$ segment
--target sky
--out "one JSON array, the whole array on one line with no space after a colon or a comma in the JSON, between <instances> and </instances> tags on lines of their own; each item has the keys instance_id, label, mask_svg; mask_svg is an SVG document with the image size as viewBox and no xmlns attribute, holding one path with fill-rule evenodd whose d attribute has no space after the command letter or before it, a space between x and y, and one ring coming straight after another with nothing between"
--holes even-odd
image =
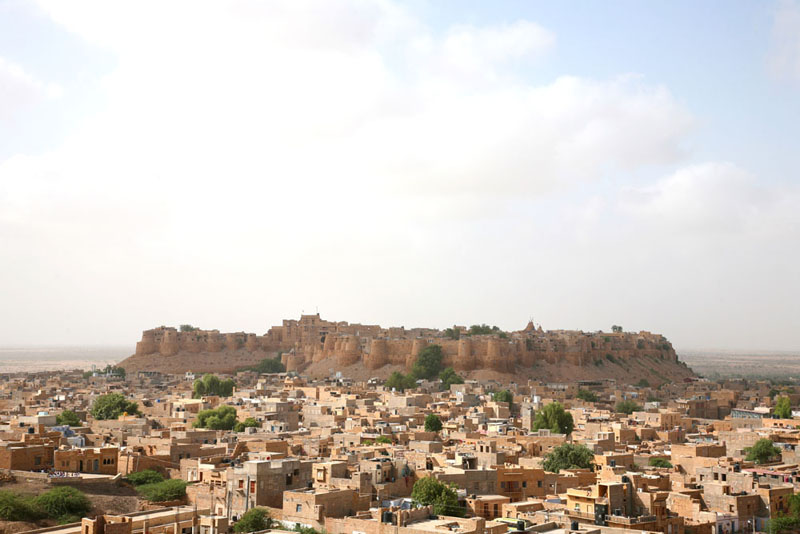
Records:
<instances>
[{"instance_id":1,"label":"sky","mask_svg":"<svg viewBox=\"0 0 800 534\"><path fill-rule=\"evenodd\" d=\"M800 1L608 1L604 2L321 0L224 1L0 0L0 346L135 344L145 328L186 323L209 329L263 333L283 319L318 312L326 319L405 327L486 323L517 331L531 319L546 329L610 330L611 325L662 333L680 349L800 350Z\"/></svg>"}]
</instances>

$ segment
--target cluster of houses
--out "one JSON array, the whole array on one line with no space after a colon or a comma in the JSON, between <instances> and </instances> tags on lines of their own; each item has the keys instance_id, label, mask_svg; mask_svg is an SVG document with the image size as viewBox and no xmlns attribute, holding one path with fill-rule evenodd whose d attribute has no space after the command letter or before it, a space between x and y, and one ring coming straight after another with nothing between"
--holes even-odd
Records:
<instances>
[{"instance_id":1,"label":"cluster of houses","mask_svg":"<svg viewBox=\"0 0 800 534\"><path fill-rule=\"evenodd\" d=\"M101 514L78 523L43 529L51 534L183 533L224 534L250 509L265 508L281 529L304 528L332 534L431 534L435 533L498 534L509 532L629 534L631 530L668 534L727 534L766 531L770 519L789 512L789 500L800 483L798 448L800 419L775 419L770 416L777 399L788 396L793 407L800 403L800 395L773 389L769 383L741 380L716 383L693 378L655 388L617 384L613 380L555 383L500 384L490 381L468 381L442 390L441 383L421 381L416 389L400 392L384 388L382 380L355 382L339 378L313 381L296 375L278 374L262 375L250 371L236 373L233 396L192 398L193 376L141 372L126 378L109 374L47 373L0 377L0 471L7 477L39 476L78 485L102 478L124 484L126 475L148 469L189 482L185 499L125 515ZM411 499L414 484L428 476L453 486L458 502L451 511L422 505ZM592 466L549 472L542 464L549 453L566 443L586 445L594 455ZM196 428L197 413L225 405L235 408L239 422L250 418L258 423L237 431ZM90 407L100 395L116 392L137 403L140 413L95 421ZM557 401L572 415L574 428L569 435L536 428L536 413ZM781 452L758 464L747 460L748 449L765 437ZM58 415L67 409L79 415L81 425L58 425ZM438 432L424 429L429 414L437 414L443 425ZM505 389L512 393L512 402L497 401L492 393ZM631 414L616 411L621 400L637 404Z\"/></svg>"}]
</instances>

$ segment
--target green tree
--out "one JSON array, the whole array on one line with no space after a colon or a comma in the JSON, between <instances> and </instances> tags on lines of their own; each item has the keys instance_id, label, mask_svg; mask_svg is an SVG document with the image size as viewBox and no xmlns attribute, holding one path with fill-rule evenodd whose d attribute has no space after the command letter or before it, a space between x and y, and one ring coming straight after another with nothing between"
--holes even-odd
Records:
<instances>
[{"instance_id":1,"label":"green tree","mask_svg":"<svg viewBox=\"0 0 800 534\"><path fill-rule=\"evenodd\" d=\"M584 401L593 403L598 401L598 396L593 392L588 390L580 389L579 390L576 396L579 399Z\"/></svg>"},{"instance_id":2,"label":"green tree","mask_svg":"<svg viewBox=\"0 0 800 534\"><path fill-rule=\"evenodd\" d=\"M245 513L233 526L233 531L237 533L247 533L260 531L270 529L273 525L273 521L267 509L263 508L252 508Z\"/></svg>"},{"instance_id":3,"label":"green tree","mask_svg":"<svg viewBox=\"0 0 800 534\"><path fill-rule=\"evenodd\" d=\"M432 477L426 477L416 481L413 487L411 496L414 503L425 506L429 505L433 505L433 510L436 515L443 515L461 517L465 516L465 510L458 505L458 498L454 487L441 482Z\"/></svg>"},{"instance_id":4,"label":"green tree","mask_svg":"<svg viewBox=\"0 0 800 534\"><path fill-rule=\"evenodd\" d=\"M231 396L236 385L233 379L222 380L214 374L205 374L202 378L195 381L193 385L193 398L200 398L206 395L225 397Z\"/></svg>"},{"instance_id":5,"label":"green tree","mask_svg":"<svg viewBox=\"0 0 800 534\"><path fill-rule=\"evenodd\" d=\"M199 328L195 327L190 324L183 324L179 326L179 330L182 332L191 332L199 330Z\"/></svg>"},{"instance_id":6,"label":"green tree","mask_svg":"<svg viewBox=\"0 0 800 534\"><path fill-rule=\"evenodd\" d=\"M394 389L401 392L407 389L413 389L417 386L416 381L412 375L403 375L402 373L395 371L389 377L384 384L384 387L388 389Z\"/></svg>"},{"instance_id":7,"label":"green tree","mask_svg":"<svg viewBox=\"0 0 800 534\"><path fill-rule=\"evenodd\" d=\"M156 483L164 481L164 477L158 472L150 469L130 473L126 478L132 485L137 486Z\"/></svg>"},{"instance_id":8,"label":"green tree","mask_svg":"<svg viewBox=\"0 0 800 534\"><path fill-rule=\"evenodd\" d=\"M562 469L593 468L594 453L584 445L580 444L565 443L553 449L546 457L542 465L545 471L557 473Z\"/></svg>"},{"instance_id":9,"label":"green tree","mask_svg":"<svg viewBox=\"0 0 800 534\"><path fill-rule=\"evenodd\" d=\"M648 464L650 466L660 468L671 468L674 466L669 461L664 458L654 457L649 459Z\"/></svg>"},{"instance_id":10,"label":"green tree","mask_svg":"<svg viewBox=\"0 0 800 534\"><path fill-rule=\"evenodd\" d=\"M438 415L434 414L428 414L425 419L424 423L424 427L426 432L438 432L442 429L443 425L441 420Z\"/></svg>"},{"instance_id":11,"label":"green tree","mask_svg":"<svg viewBox=\"0 0 800 534\"><path fill-rule=\"evenodd\" d=\"M233 430L236 432L243 432L247 428L251 427L258 428L262 424L252 417L247 417L243 422L239 422L235 423Z\"/></svg>"},{"instance_id":12,"label":"green tree","mask_svg":"<svg viewBox=\"0 0 800 534\"><path fill-rule=\"evenodd\" d=\"M69 410L65 410L56 416L56 422L58 425L79 426L82 424L79 416L73 411Z\"/></svg>"},{"instance_id":13,"label":"green tree","mask_svg":"<svg viewBox=\"0 0 800 534\"><path fill-rule=\"evenodd\" d=\"M447 328L444 332L445 337L450 338L448 339L458 340L460 337L460 330L456 327L451 328Z\"/></svg>"},{"instance_id":14,"label":"green tree","mask_svg":"<svg viewBox=\"0 0 800 534\"><path fill-rule=\"evenodd\" d=\"M646 388L651 386L648 380L643 378L637 384L638 387Z\"/></svg>"},{"instance_id":15,"label":"green tree","mask_svg":"<svg viewBox=\"0 0 800 534\"><path fill-rule=\"evenodd\" d=\"M121 394L117 393L111 393L102 395L95 400L90 411L91 415L98 420L118 419L121 414L135 415L139 413L137 402L129 401Z\"/></svg>"},{"instance_id":16,"label":"green tree","mask_svg":"<svg viewBox=\"0 0 800 534\"><path fill-rule=\"evenodd\" d=\"M282 373L286 371L285 365L280 361L280 357L276 358L266 358L261 361L250 369L261 374L265 374Z\"/></svg>"},{"instance_id":17,"label":"green tree","mask_svg":"<svg viewBox=\"0 0 800 534\"><path fill-rule=\"evenodd\" d=\"M612 332L617 333L622 333L623 329L621 326L617 325L612 325Z\"/></svg>"},{"instance_id":18,"label":"green tree","mask_svg":"<svg viewBox=\"0 0 800 534\"><path fill-rule=\"evenodd\" d=\"M439 378L442 382L441 390L449 390L451 385L456 384L464 384L464 379L456 373L452 367L447 367L439 373Z\"/></svg>"},{"instance_id":19,"label":"green tree","mask_svg":"<svg viewBox=\"0 0 800 534\"><path fill-rule=\"evenodd\" d=\"M237 422L235 407L223 405L215 409L204 410L199 412L194 424L195 428L203 428L215 430L232 430Z\"/></svg>"},{"instance_id":20,"label":"green tree","mask_svg":"<svg viewBox=\"0 0 800 534\"><path fill-rule=\"evenodd\" d=\"M745 449L747 454L746 459L748 461L753 461L758 464L762 464L767 462L772 458L781 454L781 449L774 446L772 441L766 438L764 438L757 441L752 447Z\"/></svg>"},{"instance_id":21,"label":"green tree","mask_svg":"<svg viewBox=\"0 0 800 534\"><path fill-rule=\"evenodd\" d=\"M443 357L442 350L440 345L429 345L420 351L415 362L412 367L411 375L416 379L433 379L437 377L442 370L442 361Z\"/></svg>"},{"instance_id":22,"label":"green tree","mask_svg":"<svg viewBox=\"0 0 800 534\"><path fill-rule=\"evenodd\" d=\"M778 399L774 411L774 416L777 418L788 419L792 417L791 403L789 397L783 396Z\"/></svg>"},{"instance_id":23,"label":"green tree","mask_svg":"<svg viewBox=\"0 0 800 534\"><path fill-rule=\"evenodd\" d=\"M505 402L509 404L510 407L513 402L513 393L506 389L498 392L492 393L492 400L496 402Z\"/></svg>"},{"instance_id":24,"label":"green tree","mask_svg":"<svg viewBox=\"0 0 800 534\"><path fill-rule=\"evenodd\" d=\"M12 491L4 490L0 492L0 519L7 521L34 521L44 517L44 513L35 505L34 499L29 498L25 498Z\"/></svg>"},{"instance_id":25,"label":"green tree","mask_svg":"<svg viewBox=\"0 0 800 534\"><path fill-rule=\"evenodd\" d=\"M150 502L163 502L181 499L186 496L186 490L187 482L180 479L171 479L160 482L140 485L136 487L137 492L145 499Z\"/></svg>"},{"instance_id":26,"label":"green tree","mask_svg":"<svg viewBox=\"0 0 800 534\"><path fill-rule=\"evenodd\" d=\"M66 486L61 486L48 491L35 498L35 504L51 518L59 518L65 516L85 516L91 509L91 503L84 493L72 487Z\"/></svg>"},{"instance_id":27,"label":"green tree","mask_svg":"<svg viewBox=\"0 0 800 534\"><path fill-rule=\"evenodd\" d=\"M537 412L534 421L533 430L537 431L541 429L549 429L552 433L570 434L574 428L574 422L571 414L565 411L562 405L556 401L545 406Z\"/></svg>"},{"instance_id":28,"label":"green tree","mask_svg":"<svg viewBox=\"0 0 800 534\"><path fill-rule=\"evenodd\" d=\"M629 415L636 411L641 410L641 407L635 402L631 400L622 400L617 403L615 407L616 412L625 414Z\"/></svg>"}]
</instances>

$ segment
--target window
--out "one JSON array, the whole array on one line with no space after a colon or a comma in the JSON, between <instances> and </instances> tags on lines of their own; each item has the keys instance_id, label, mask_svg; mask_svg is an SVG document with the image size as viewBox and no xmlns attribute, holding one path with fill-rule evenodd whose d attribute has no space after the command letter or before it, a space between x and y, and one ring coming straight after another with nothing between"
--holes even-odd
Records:
<instances>
[{"instance_id":1,"label":"window","mask_svg":"<svg viewBox=\"0 0 800 534\"><path fill-rule=\"evenodd\" d=\"M542 482L543 481L539 480L537 482L537 487L540 488L543 486Z\"/></svg>"},{"instance_id":2,"label":"window","mask_svg":"<svg viewBox=\"0 0 800 534\"><path fill-rule=\"evenodd\" d=\"M297 504L296 507L296 513L300 513L302 510L302 504Z\"/></svg>"},{"instance_id":3,"label":"window","mask_svg":"<svg viewBox=\"0 0 800 534\"><path fill-rule=\"evenodd\" d=\"M42 457L41 456L37 456L35 457L34 458L34 465L41 465L42 461Z\"/></svg>"},{"instance_id":4,"label":"window","mask_svg":"<svg viewBox=\"0 0 800 534\"><path fill-rule=\"evenodd\" d=\"M239 489L243 489L244 487L244 480L239 480L238 483L238 487Z\"/></svg>"},{"instance_id":5,"label":"window","mask_svg":"<svg viewBox=\"0 0 800 534\"><path fill-rule=\"evenodd\" d=\"M523 481L522 483L522 487L525 488L527 488L527 481Z\"/></svg>"},{"instance_id":6,"label":"window","mask_svg":"<svg viewBox=\"0 0 800 534\"><path fill-rule=\"evenodd\" d=\"M256 491L256 481L250 481L250 492L253 493Z\"/></svg>"}]
</instances>

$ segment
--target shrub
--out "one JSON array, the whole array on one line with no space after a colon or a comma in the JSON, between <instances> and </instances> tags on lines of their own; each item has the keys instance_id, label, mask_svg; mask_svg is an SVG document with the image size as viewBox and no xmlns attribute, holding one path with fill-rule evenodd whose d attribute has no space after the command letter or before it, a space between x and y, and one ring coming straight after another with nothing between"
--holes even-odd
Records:
<instances>
[{"instance_id":1,"label":"shrub","mask_svg":"<svg viewBox=\"0 0 800 534\"><path fill-rule=\"evenodd\" d=\"M30 498L25 498L12 491L0 491L0 519L8 521L34 521L43 517L43 512L35 506L34 500Z\"/></svg>"},{"instance_id":2,"label":"shrub","mask_svg":"<svg viewBox=\"0 0 800 534\"><path fill-rule=\"evenodd\" d=\"M655 457L649 459L648 464L650 466L660 468L671 468L674 466L669 461L663 458Z\"/></svg>"},{"instance_id":3,"label":"shrub","mask_svg":"<svg viewBox=\"0 0 800 534\"><path fill-rule=\"evenodd\" d=\"M38 508L51 518L60 518L66 516L85 516L91 509L91 503L84 493L72 487L64 486L50 490L35 498L34 502Z\"/></svg>"},{"instance_id":4,"label":"shrub","mask_svg":"<svg viewBox=\"0 0 800 534\"><path fill-rule=\"evenodd\" d=\"M98 397L93 404L90 413L94 418L100 420L117 419L121 415L125 413L129 415L139 414L138 406L137 402L129 401L122 395L118 393L110 393Z\"/></svg>"},{"instance_id":5,"label":"shrub","mask_svg":"<svg viewBox=\"0 0 800 534\"><path fill-rule=\"evenodd\" d=\"M377 443L384 444L391 444L393 440L389 437L384 435L380 435L376 440Z\"/></svg>"},{"instance_id":6,"label":"shrub","mask_svg":"<svg viewBox=\"0 0 800 534\"><path fill-rule=\"evenodd\" d=\"M160 473L151 469L141 471L132 473L131 473L126 477L129 482L135 486L163 482L165 478Z\"/></svg>"},{"instance_id":7,"label":"shrub","mask_svg":"<svg viewBox=\"0 0 800 534\"><path fill-rule=\"evenodd\" d=\"M583 400L587 402L598 402L598 396L594 392L587 390L580 389L577 394L577 398Z\"/></svg>"},{"instance_id":8,"label":"shrub","mask_svg":"<svg viewBox=\"0 0 800 534\"><path fill-rule=\"evenodd\" d=\"M150 502L160 502L171 501L181 499L186 496L186 490L187 482L179 479L172 479L159 482L141 485L136 488L141 496Z\"/></svg>"}]
</instances>

